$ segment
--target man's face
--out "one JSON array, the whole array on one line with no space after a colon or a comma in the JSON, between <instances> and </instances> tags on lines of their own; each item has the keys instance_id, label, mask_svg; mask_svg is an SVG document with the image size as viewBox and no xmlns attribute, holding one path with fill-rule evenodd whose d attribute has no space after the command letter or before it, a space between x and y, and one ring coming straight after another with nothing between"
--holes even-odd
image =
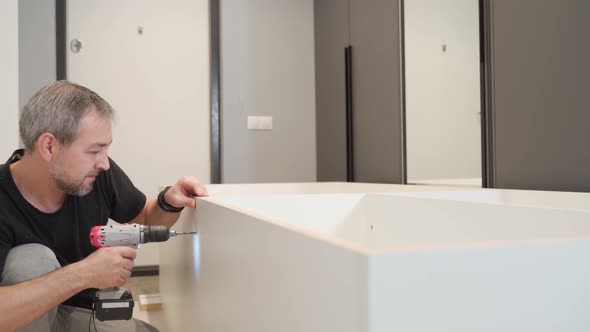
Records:
<instances>
[{"instance_id":1,"label":"man's face","mask_svg":"<svg viewBox=\"0 0 590 332\"><path fill-rule=\"evenodd\" d=\"M81 119L78 136L69 146L60 145L60 149L56 156L52 161L50 171L54 181L58 187L65 192L72 195L83 196L87 194L92 190L95 179L100 172L109 169L108 152L108 148L112 141L112 131L110 119L100 117L96 111L91 111Z\"/></svg>"}]
</instances>

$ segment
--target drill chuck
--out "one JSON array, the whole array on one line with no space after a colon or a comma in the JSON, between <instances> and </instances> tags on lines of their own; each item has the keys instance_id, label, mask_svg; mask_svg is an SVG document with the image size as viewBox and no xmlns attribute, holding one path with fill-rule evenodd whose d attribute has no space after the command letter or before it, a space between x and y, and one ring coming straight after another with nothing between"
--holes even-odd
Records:
<instances>
[{"instance_id":1,"label":"drill chuck","mask_svg":"<svg viewBox=\"0 0 590 332\"><path fill-rule=\"evenodd\" d=\"M155 225L157 226L149 226L145 227L142 233L144 238L140 239L141 243L156 242L160 242L167 241L170 237L170 233L169 229L165 226Z\"/></svg>"}]
</instances>

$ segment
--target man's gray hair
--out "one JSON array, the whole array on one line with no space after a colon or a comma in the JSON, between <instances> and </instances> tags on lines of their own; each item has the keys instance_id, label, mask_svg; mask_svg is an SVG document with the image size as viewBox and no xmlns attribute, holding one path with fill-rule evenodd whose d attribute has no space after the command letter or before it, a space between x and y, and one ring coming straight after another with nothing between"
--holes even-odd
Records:
<instances>
[{"instance_id":1,"label":"man's gray hair","mask_svg":"<svg viewBox=\"0 0 590 332\"><path fill-rule=\"evenodd\" d=\"M52 133L60 143L68 146L77 138L80 120L91 110L95 110L102 117L113 121L114 111L110 104L93 91L87 88L68 81L57 81L42 88L25 105L20 115L19 128L20 135L27 151L33 151L36 140L44 133Z\"/></svg>"}]
</instances>

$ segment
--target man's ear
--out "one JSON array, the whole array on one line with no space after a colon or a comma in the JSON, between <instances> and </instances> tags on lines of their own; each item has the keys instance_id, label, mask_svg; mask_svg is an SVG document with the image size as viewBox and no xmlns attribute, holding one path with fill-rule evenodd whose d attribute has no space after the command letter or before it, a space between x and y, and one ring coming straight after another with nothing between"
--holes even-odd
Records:
<instances>
[{"instance_id":1,"label":"man's ear","mask_svg":"<svg viewBox=\"0 0 590 332\"><path fill-rule=\"evenodd\" d=\"M38 152L43 160L47 161L51 161L57 154L61 146L58 141L53 134L46 132L39 136L35 144L35 148Z\"/></svg>"}]
</instances>

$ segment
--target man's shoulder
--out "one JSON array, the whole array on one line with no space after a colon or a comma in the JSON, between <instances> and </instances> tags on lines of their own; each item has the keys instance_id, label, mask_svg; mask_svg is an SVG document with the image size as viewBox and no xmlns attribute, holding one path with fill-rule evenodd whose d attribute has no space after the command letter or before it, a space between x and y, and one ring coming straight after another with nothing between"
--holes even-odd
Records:
<instances>
[{"instance_id":1,"label":"man's shoulder","mask_svg":"<svg viewBox=\"0 0 590 332\"><path fill-rule=\"evenodd\" d=\"M5 163L1 164L0 165L0 182L10 180L11 176L10 175L10 171L9 169L11 161L16 160L18 160L22 158L24 154L24 149L18 149L13 152Z\"/></svg>"},{"instance_id":2,"label":"man's shoulder","mask_svg":"<svg viewBox=\"0 0 590 332\"><path fill-rule=\"evenodd\" d=\"M113 159L109 157L109 163L110 165L109 170L105 171L112 174L114 174L125 173L118 163L113 160Z\"/></svg>"},{"instance_id":3,"label":"man's shoulder","mask_svg":"<svg viewBox=\"0 0 590 332\"><path fill-rule=\"evenodd\" d=\"M4 208L8 202L10 195L12 192L11 188L14 184L9 170L10 164L6 163L1 165L0 166L0 211L6 210Z\"/></svg>"},{"instance_id":4,"label":"man's shoulder","mask_svg":"<svg viewBox=\"0 0 590 332\"><path fill-rule=\"evenodd\" d=\"M19 214L19 210L15 206L14 201L9 196L2 186L0 186L0 232L4 233L8 230L13 228L15 222L22 219L22 215Z\"/></svg>"},{"instance_id":5,"label":"man's shoulder","mask_svg":"<svg viewBox=\"0 0 590 332\"><path fill-rule=\"evenodd\" d=\"M8 203L11 191L9 190L10 186L10 182L11 180L9 174L8 174L4 171L5 165L0 165L0 211L6 210L3 208L6 207Z\"/></svg>"},{"instance_id":6,"label":"man's shoulder","mask_svg":"<svg viewBox=\"0 0 590 332\"><path fill-rule=\"evenodd\" d=\"M95 185L100 188L101 192L103 190L109 191L116 189L113 187L118 187L119 184L123 183L127 184L127 181L129 181L128 176L124 171L114 160L109 157L109 162L110 166L108 170L100 172L97 178Z\"/></svg>"},{"instance_id":7,"label":"man's shoulder","mask_svg":"<svg viewBox=\"0 0 590 332\"><path fill-rule=\"evenodd\" d=\"M6 180L9 174L8 173L8 169L6 169L10 166L7 164L0 164L0 182L2 182Z\"/></svg>"},{"instance_id":8,"label":"man's shoulder","mask_svg":"<svg viewBox=\"0 0 590 332\"><path fill-rule=\"evenodd\" d=\"M0 182L0 222L3 222L4 219L13 219L15 212L15 202L14 198L10 195L10 191L7 189L5 184Z\"/></svg>"}]
</instances>

